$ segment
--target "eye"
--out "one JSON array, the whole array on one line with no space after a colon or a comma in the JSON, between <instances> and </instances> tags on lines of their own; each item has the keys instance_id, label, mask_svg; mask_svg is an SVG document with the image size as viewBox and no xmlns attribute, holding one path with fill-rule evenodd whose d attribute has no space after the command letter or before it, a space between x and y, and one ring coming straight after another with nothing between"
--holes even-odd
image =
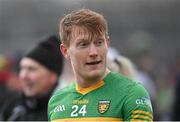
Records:
<instances>
[{"instance_id":1,"label":"eye","mask_svg":"<svg viewBox=\"0 0 180 122\"><path fill-rule=\"evenodd\" d=\"M29 67L29 69L28 67L29 71L36 71L38 69L35 67Z\"/></svg>"},{"instance_id":2,"label":"eye","mask_svg":"<svg viewBox=\"0 0 180 122\"><path fill-rule=\"evenodd\" d=\"M88 42L80 42L78 45L79 48L84 48L88 46Z\"/></svg>"},{"instance_id":3,"label":"eye","mask_svg":"<svg viewBox=\"0 0 180 122\"><path fill-rule=\"evenodd\" d=\"M95 46L101 46L103 44L104 40L102 39L98 39L95 44L97 45Z\"/></svg>"},{"instance_id":4,"label":"eye","mask_svg":"<svg viewBox=\"0 0 180 122\"><path fill-rule=\"evenodd\" d=\"M83 47L87 45L87 43L80 43L80 46Z\"/></svg>"}]
</instances>

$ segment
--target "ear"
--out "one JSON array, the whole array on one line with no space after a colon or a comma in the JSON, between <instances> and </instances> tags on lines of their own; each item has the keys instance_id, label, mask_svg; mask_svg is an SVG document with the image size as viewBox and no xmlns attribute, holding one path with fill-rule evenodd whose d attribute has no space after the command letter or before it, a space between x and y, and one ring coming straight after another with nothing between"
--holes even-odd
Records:
<instances>
[{"instance_id":1,"label":"ear","mask_svg":"<svg viewBox=\"0 0 180 122\"><path fill-rule=\"evenodd\" d=\"M60 44L60 50L63 55L66 59L69 59L68 49L64 44Z\"/></svg>"}]
</instances>

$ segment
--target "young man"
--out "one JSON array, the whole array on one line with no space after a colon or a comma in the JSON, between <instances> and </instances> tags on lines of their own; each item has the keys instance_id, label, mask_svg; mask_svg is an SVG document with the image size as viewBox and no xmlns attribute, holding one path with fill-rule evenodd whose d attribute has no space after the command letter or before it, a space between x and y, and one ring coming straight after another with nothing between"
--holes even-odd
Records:
<instances>
[{"instance_id":1,"label":"young man","mask_svg":"<svg viewBox=\"0 0 180 122\"><path fill-rule=\"evenodd\" d=\"M23 94L16 98L11 101L7 101L1 111L0 118L0 120L7 121L46 121L48 120L47 111L47 105L50 97L57 85L59 77L61 73L63 65L63 60L62 56L59 52L59 40L56 36L52 36L47 39L44 40L37 45L34 49L29 52L21 59L20 64L20 69L19 76L20 78L23 82Z\"/></svg>"},{"instance_id":2,"label":"young man","mask_svg":"<svg viewBox=\"0 0 180 122\"><path fill-rule=\"evenodd\" d=\"M138 120L151 121L153 120L151 103L147 91L139 84L134 81L132 81L125 77L116 73L109 71L106 65L106 58L108 50L109 44L108 29L106 21L102 15L93 11L86 9L80 9L69 14L62 19L60 25L60 33L62 44L60 45L60 49L65 58L70 61L75 75L76 81L75 83L56 93L51 98L48 104L48 116L50 121L76 121L80 120L89 121L119 121L123 120L127 121L132 120Z\"/></svg>"}]
</instances>

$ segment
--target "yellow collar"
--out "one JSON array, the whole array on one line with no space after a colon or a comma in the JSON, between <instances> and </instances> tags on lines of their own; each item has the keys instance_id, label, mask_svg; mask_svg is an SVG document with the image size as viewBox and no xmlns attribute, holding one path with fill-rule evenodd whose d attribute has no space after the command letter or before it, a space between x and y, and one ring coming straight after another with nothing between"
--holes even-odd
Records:
<instances>
[{"instance_id":1,"label":"yellow collar","mask_svg":"<svg viewBox=\"0 0 180 122\"><path fill-rule=\"evenodd\" d=\"M80 86L76 85L76 88L77 92L78 92L84 95L85 94L86 94L98 88L99 88L105 84L104 81L100 80L102 81L99 81L95 84L89 87L85 88L81 88Z\"/></svg>"}]
</instances>

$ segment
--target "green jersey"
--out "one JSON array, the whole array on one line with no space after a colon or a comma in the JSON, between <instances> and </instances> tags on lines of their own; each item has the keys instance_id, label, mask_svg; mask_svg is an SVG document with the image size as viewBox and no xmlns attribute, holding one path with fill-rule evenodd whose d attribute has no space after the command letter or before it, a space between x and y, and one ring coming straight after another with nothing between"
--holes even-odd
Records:
<instances>
[{"instance_id":1,"label":"green jersey","mask_svg":"<svg viewBox=\"0 0 180 122\"><path fill-rule=\"evenodd\" d=\"M103 80L92 86L88 88L79 88L74 84L71 85L55 93L51 98L48 104L48 113L49 121L83 121L81 120L88 121L123 121L136 120L151 121L153 120L151 103L149 96L147 92L142 85L123 76L117 73L110 72Z\"/></svg>"}]
</instances>

